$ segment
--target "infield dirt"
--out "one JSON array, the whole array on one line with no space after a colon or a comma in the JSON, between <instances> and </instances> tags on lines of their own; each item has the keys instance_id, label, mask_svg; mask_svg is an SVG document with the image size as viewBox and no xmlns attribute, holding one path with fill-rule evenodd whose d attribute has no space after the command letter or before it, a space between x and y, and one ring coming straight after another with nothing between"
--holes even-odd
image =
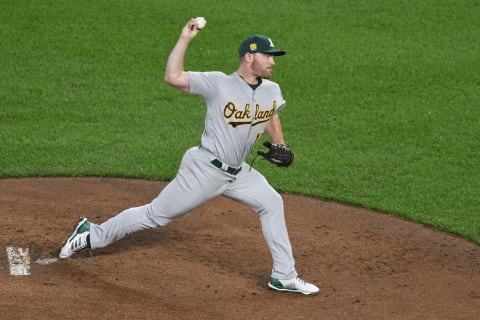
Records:
<instances>
[{"instance_id":1,"label":"infield dirt","mask_svg":"<svg viewBox=\"0 0 480 320\"><path fill-rule=\"evenodd\" d=\"M165 227L136 233L106 248L95 251L91 258L86 250L68 259L44 265L32 264L30 276L10 276L5 246L29 247L32 261L56 257L63 241L69 236L81 215L95 222L101 222L127 208L147 203L159 193L166 183L153 181L99 178L26 178L22 179L0 179L0 218L2 229L0 236L0 312L2 319L330 319L478 319L480 307L480 246L465 239L378 212L284 193L287 223L298 270L305 279L319 285L321 293L315 296L275 292L266 287L271 269L271 258L263 238L257 215L246 207L223 197L216 198Z\"/></svg>"}]
</instances>

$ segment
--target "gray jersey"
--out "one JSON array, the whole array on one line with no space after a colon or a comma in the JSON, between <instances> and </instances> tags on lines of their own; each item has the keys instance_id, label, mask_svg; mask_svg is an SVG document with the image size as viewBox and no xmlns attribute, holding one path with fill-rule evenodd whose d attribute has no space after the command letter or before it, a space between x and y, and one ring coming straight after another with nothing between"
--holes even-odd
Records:
<instances>
[{"instance_id":1,"label":"gray jersey","mask_svg":"<svg viewBox=\"0 0 480 320\"><path fill-rule=\"evenodd\" d=\"M278 84L266 79L262 79L262 83L254 90L236 73L229 75L219 72L189 72L190 94L203 96L207 107L204 131L201 140L201 146L215 155L219 160L233 167L240 167L250 152L252 147L264 131L268 120L286 105Z\"/></svg>"}]
</instances>

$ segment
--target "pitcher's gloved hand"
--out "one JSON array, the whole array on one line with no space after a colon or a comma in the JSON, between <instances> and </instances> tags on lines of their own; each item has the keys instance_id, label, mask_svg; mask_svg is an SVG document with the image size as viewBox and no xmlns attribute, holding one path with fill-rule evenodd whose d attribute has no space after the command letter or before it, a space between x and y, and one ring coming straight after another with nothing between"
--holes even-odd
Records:
<instances>
[{"instance_id":1,"label":"pitcher's gloved hand","mask_svg":"<svg viewBox=\"0 0 480 320\"><path fill-rule=\"evenodd\" d=\"M294 156L292 152L289 148L282 144L273 144L267 141L262 144L270 150L268 152L258 151L258 155L262 156L263 158L280 167L286 167L290 166L294 159Z\"/></svg>"}]
</instances>

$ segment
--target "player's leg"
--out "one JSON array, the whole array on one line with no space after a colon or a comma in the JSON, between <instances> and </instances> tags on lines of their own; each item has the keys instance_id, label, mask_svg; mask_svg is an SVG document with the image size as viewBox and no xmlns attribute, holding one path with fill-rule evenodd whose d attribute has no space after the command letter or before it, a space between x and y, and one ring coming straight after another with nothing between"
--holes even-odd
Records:
<instances>
[{"instance_id":1,"label":"player's leg","mask_svg":"<svg viewBox=\"0 0 480 320\"><path fill-rule=\"evenodd\" d=\"M211 165L198 148L191 148L185 153L175 179L170 182L151 203L140 207L128 209L116 216L99 225L92 225L90 239L92 248L99 248L107 245L122 238L128 234L141 230L164 226L183 215L204 202L222 193L225 187L225 183L221 180L223 176L219 170Z\"/></svg>"},{"instance_id":2,"label":"player's leg","mask_svg":"<svg viewBox=\"0 0 480 320\"><path fill-rule=\"evenodd\" d=\"M236 180L232 182L224 193L224 195L248 206L258 213L261 223L264 237L273 259L273 264L272 277L283 279L289 279L296 276L295 263L285 221L283 201L281 197L258 171L253 168L249 169L245 164L246 168L239 173Z\"/></svg>"},{"instance_id":3,"label":"player's leg","mask_svg":"<svg viewBox=\"0 0 480 320\"><path fill-rule=\"evenodd\" d=\"M225 175L217 168L211 165L207 156L196 148L191 148L184 155L177 175L160 193L150 204L128 209L100 224L95 224L87 222L82 222L82 226L79 224L72 235L66 242L60 253L60 257L65 258L70 256L77 251L77 238L80 249L87 247L94 249L101 248L121 239L127 235L141 230L164 226L206 201L222 193L226 186Z\"/></svg>"},{"instance_id":4,"label":"player's leg","mask_svg":"<svg viewBox=\"0 0 480 320\"><path fill-rule=\"evenodd\" d=\"M319 293L319 288L312 284L304 281L297 273L295 269L295 263L284 217L284 212L283 201L281 197L269 184L266 180L259 172L252 168L251 170L246 170L238 176L236 180L230 184L229 188L223 194L250 207L258 213L261 221L263 234L272 256L273 260L273 267L271 277L268 283L269 287L275 290L293 292L308 295Z\"/></svg>"}]
</instances>

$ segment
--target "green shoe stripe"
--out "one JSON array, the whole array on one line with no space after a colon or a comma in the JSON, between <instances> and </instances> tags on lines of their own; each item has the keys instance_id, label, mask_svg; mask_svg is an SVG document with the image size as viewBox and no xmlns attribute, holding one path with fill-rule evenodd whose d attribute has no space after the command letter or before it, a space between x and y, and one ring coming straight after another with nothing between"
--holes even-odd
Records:
<instances>
[{"instance_id":1,"label":"green shoe stripe","mask_svg":"<svg viewBox=\"0 0 480 320\"><path fill-rule=\"evenodd\" d=\"M90 223L87 221L86 221L78 228L77 233L82 233L90 231Z\"/></svg>"},{"instance_id":2,"label":"green shoe stripe","mask_svg":"<svg viewBox=\"0 0 480 320\"><path fill-rule=\"evenodd\" d=\"M68 240L69 242L73 240L73 238L79 234L81 234L85 232L89 232L90 230L90 225L89 221L85 220L80 226L77 226L77 228L70 238Z\"/></svg>"},{"instance_id":3,"label":"green shoe stripe","mask_svg":"<svg viewBox=\"0 0 480 320\"><path fill-rule=\"evenodd\" d=\"M270 283L275 287L279 289L284 289L283 285L281 283L278 279L274 278L271 277L270 279Z\"/></svg>"}]
</instances>

